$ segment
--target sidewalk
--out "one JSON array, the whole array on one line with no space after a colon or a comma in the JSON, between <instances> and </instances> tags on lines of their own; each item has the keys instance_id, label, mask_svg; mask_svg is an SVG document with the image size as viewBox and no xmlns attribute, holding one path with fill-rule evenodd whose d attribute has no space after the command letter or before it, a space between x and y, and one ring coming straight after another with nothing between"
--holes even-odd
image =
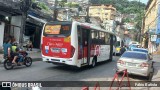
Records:
<instances>
[{"instance_id":1,"label":"sidewalk","mask_svg":"<svg viewBox=\"0 0 160 90\"><path fill-rule=\"evenodd\" d=\"M154 82L155 81L160 81L160 54L154 54L153 57L153 61L155 62L154 65L154 73L152 79L153 84ZM147 90L160 90L160 87L151 87Z\"/></svg>"},{"instance_id":2,"label":"sidewalk","mask_svg":"<svg viewBox=\"0 0 160 90\"><path fill-rule=\"evenodd\" d=\"M155 61L154 66L154 75L152 79L152 81L160 81L160 54L156 55L154 55L153 58L154 63Z\"/></svg>"},{"instance_id":3,"label":"sidewalk","mask_svg":"<svg viewBox=\"0 0 160 90\"><path fill-rule=\"evenodd\" d=\"M26 51L28 52L28 56L29 56L33 59L33 63L35 61L41 61L42 60L41 51L38 49L34 49L31 51ZM3 58L3 54L1 52L0 54L0 64L2 62Z\"/></svg>"}]
</instances>

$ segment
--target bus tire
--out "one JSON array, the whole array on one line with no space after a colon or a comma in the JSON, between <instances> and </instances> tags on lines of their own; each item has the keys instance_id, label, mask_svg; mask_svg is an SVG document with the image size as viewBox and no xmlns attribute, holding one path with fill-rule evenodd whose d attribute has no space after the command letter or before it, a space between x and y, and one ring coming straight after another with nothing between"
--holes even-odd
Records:
<instances>
[{"instance_id":1,"label":"bus tire","mask_svg":"<svg viewBox=\"0 0 160 90\"><path fill-rule=\"evenodd\" d=\"M110 62L113 60L111 59L107 60Z\"/></svg>"},{"instance_id":2,"label":"bus tire","mask_svg":"<svg viewBox=\"0 0 160 90\"><path fill-rule=\"evenodd\" d=\"M116 53L114 51L113 56L116 56Z\"/></svg>"},{"instance_id":3,"label":"bus tire","mask_svg":"<svg viewBox=\"0 0 160 90\"><path fill-rule=\"evenodd\" d=\"M91 68L95 67L97 62L96 61L96 57L94 57L92 61L91 67L93 67Z\"/></svg>"}]
</instances>

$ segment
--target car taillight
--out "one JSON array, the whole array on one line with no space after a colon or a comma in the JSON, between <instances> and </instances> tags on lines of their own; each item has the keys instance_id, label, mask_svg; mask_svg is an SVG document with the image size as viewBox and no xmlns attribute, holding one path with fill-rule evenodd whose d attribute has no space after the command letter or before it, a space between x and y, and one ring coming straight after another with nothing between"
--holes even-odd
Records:
<instances>
[{"instance_id":1,"label":"car taillight","mask_svg":"<svg viewBox=\"0 0 160 90\"><path fill-rule=\"evenodd\" d=\"M124 64L125 64L125 62L121 60L118 60L117 63Z\"/></svg>"},{"instance_id":2,"label":"car taillight","mask_svg":"<svg viewBox=\"0 0 160 90\"><path fill-rule=\"evenodd\" d=\"M72 45L71 47L71 56L70 57L72 58L74 54L75 50L75 49Z\"/></svg>"},{"instance_id":3,"label":"car taillight","mask_svg":"<svg viewBox=\"0 0 160 90\"><path fill-rule=\"evenodd\" d=\"M150 65L147 63L143 63L139 66L142 67L148 67Z\"/></svg>"}]
</instances>

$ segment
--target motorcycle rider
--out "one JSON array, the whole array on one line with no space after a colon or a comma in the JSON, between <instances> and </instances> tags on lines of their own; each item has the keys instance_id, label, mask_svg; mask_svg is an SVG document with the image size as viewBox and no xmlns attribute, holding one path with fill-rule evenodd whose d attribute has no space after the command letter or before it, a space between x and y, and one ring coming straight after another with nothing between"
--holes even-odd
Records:
<instances>
[{"instance_id":1,"label":"motorcycle rider","mask_svg":"<svg viewBox=\"0 0 160 90\"><path fill-rule=\"evenodd\" d=\"M4 58L9 57L14 57L12 63L17 64L15 61L17 60L18 56L18 55L13 54L12 49L12 43L11 45L12 38L11 37L7 37L3 45L4 53Z\"/></svg>"},{"instance_id":2,"label":"motorcycle rider","mask_svg":"<svg viewBox=\"0 0 160 90\"><path fill-rule=\"evenodd\" d=\"M21 66L23 63L23 55L19 52L21 52L20 48L16 48L16 50L15 50L17 54L19 59L18 62Z\"/></svg>"}]
</instances>

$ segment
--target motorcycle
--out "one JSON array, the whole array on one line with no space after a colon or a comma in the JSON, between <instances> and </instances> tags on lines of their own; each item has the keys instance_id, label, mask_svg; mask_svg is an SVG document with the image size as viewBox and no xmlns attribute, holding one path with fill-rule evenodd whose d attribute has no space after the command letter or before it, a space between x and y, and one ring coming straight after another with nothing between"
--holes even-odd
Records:
<instances>
[{"instance_id":1,"label":"motorcycle","mask_svg":"<svg viewBox=\"0 0 160 90\"><path fill-rule=\"evenodd\" d=\"M22 52L18 52L23 56L23 58L21 62L23 64L19 65L21 64L14 64L12 63L13 59L13 57L6 57L4 61L4 67L6 70L10 70L14 68L14 66L20 66L25 65L26 67L30 67L32 64L32 58L27 55L29 54L25 51L20 51ZM17 58L16 63L19 63L20 59L21 58Z\"/></svg>"}]
</instances>

